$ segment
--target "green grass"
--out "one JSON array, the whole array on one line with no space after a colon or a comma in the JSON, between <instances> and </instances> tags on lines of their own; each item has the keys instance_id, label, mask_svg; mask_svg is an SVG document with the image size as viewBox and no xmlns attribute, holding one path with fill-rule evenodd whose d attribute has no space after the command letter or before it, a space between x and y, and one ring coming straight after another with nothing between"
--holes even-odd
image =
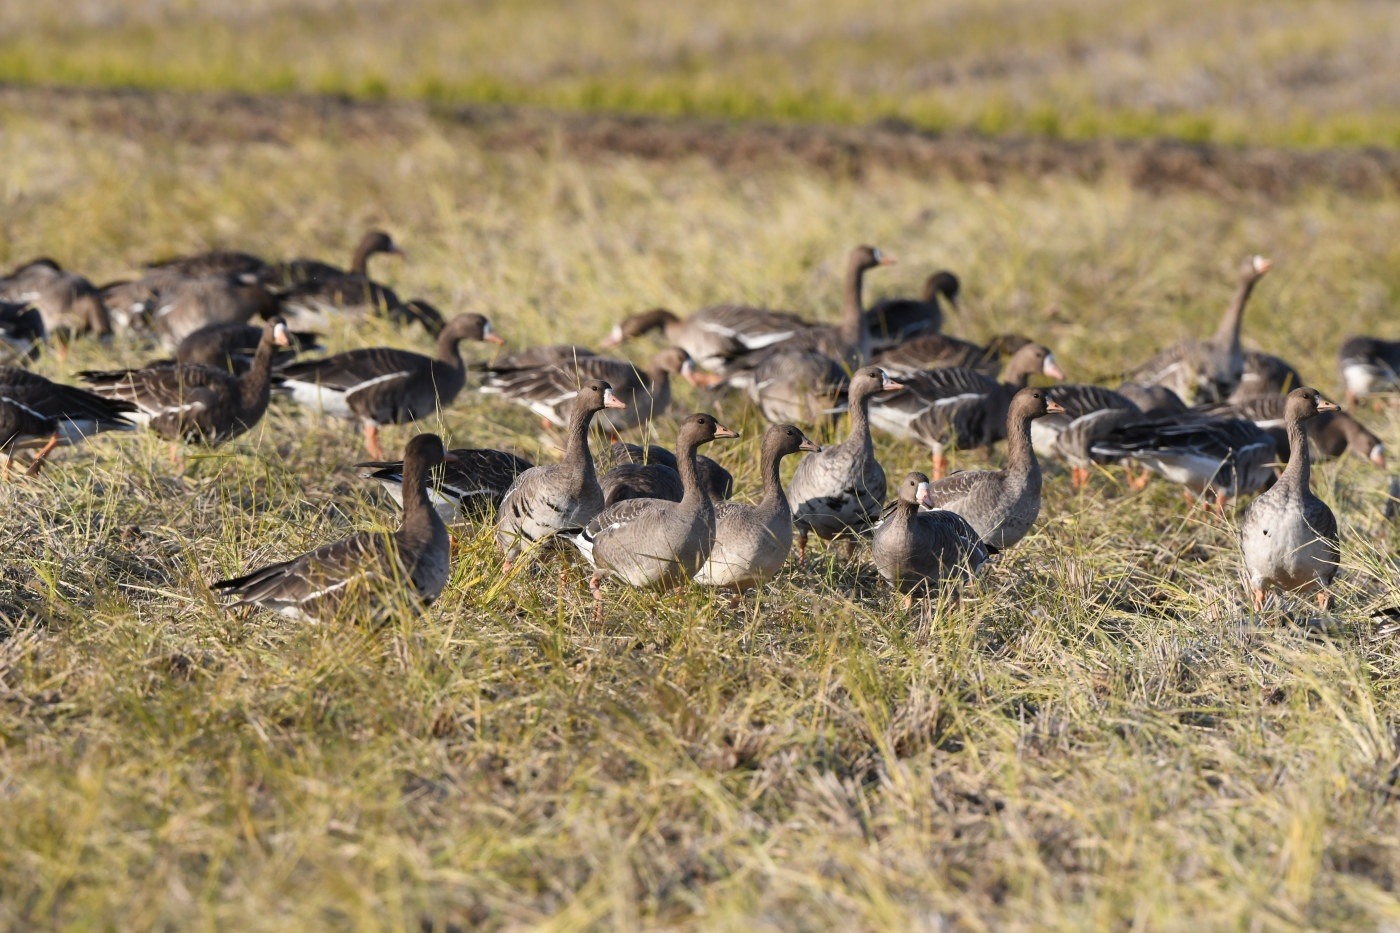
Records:
<instances>
[{"instance_id":1,"label":"green grass","mask_svg":"<svg viewBox=\"0 0 1400 933\"><path fill-rule=\"evenodd\" d=\"M1133 495L1107 474L1081 495L1054 471L1038 529L957 605L906 613L862 558L849 564L820 550L740 612L696 590L667 600L615 588L605 623L596 626L580 570L561 585L553 565L502 580L489 532L464 530L450 588L432 612L377 633L219 610L205 582L395 518L391 504L346 468L363 455L354 429L276 406L255 434L176 469L153 437L109 437L58 455L40 479L0 485L0 800L0 923L10 928L601 927L1334 928L1386 926L1400 920L1395 776L1400 687L1393 632L1371 616L1397 602L1394 530L1381 513L1386 479L1357 461L1321 466L1314 481L1342 518L1345 552L1334 635L1314 638L1276 617L1250 618L1239 581L1235 523L1188 510L1163 482ZM554 152L483 151L470 134L421 119L384 135L317 125L275 144L196 143L12 105L0 112L0 266L47 253L100 281L132 272L146 258L222 245L275 255L343 255L368 225L386 226L411 256L375 267L403 294L427 297L448 311L484 311L513 343L599 339L619 314L659 304L685 309L733 298L834 318L846 251L868 240L901 258L868 278L871 294L912 292L932 267L957 269L966 286L956 334L1024 330L1049 344L1074 379L1109 377L1165 341L1214 329L1239 258L1260 251L1277 262L1248 311L1246 339L1298 362L1308 379L1333 389L1332 352L1349 331L1389 331L1400 282L1396 203L1306 191L1289 200L1139 192L1112 177L1093 187L1054 178L968 186L877 171L851 181L784 164L732 177L701 162L582 161ZM505 444L535 458L553 455L528 414L469 394L433 424L458 444ZM755 492L758 421L729 398L718 409L745 437L709 451L736 471L741 496ZM150 348L122 338L39 366L53 376L144 359ZM423 340L377 325L330 334L334 347ZM927 464L926 451L881 439L878 452L891 474ZM1394 447L1400 418L1386 410L1369 419ZM384 432L392 450L412 433L407 427Z\"/></svg>"},{"instance_id":2,"label":"green grass","mask_svg":"<svg viewBox=\"0 0 1400 933\"><path fill-rule=\"evenodd\" d=\"M1391 90L1400 78L1388 40L1400 23L1395 6L1366 0L1289 2L1188 0L1169 4L1099 0L975 0L882 9L846 0L754 4L730 0L700 5L655 4L637 0L559 3L422 0L369 4L335 0L245 4L215 0L195 5L96 4L90 9L20 1L0 13L0 81L24 84L76 84L159 89L334 93L369 99L408 98L443 103L523 104L565 109L831 123L897 119L927 130L1027 134L1069 138L1168 136L1227 143L1256 142L1309 146L1400 145L1400 112Z\"/></svg>"}]
</instances>

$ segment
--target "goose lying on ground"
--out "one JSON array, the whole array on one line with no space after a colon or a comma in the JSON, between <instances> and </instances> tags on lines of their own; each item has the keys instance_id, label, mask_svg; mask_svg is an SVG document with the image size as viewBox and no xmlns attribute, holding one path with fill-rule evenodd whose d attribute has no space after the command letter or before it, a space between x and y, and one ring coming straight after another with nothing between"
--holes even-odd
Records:
<instances>
[{"instance_id":1,"label":"goose lying on ground","mask_svg":"<svg viewBox=\"0 0 1400 933\"><path fill-rule=\"evenodd\" d=\"M905 606L911 605L914 594L929 596L947 582L955 579L966 580L989 558L987 549L970 523L955 511L934 508L928 477L913 471L900 484L897 497L873 532L872 559L882 578L906 595Z\"/></svg>"}]
</instances>

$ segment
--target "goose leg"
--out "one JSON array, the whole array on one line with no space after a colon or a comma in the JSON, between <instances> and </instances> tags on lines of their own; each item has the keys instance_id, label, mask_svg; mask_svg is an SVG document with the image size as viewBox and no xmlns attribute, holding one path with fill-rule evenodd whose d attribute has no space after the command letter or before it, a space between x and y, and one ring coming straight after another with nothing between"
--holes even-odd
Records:
<instances>
[{"instance_id":1,"label":"goose leg","mask_svg":"<svg viewBox=\"0 0 1400 933\"><path fill-rule=\"evenodd\" d=\"M54 434L38 452L27 470L25 475L33 476L38 473L43 463L45 456L57 446L60 439L58 434Z\"/></svg>"},{"instance_id":2,"label":"goose leg","mask_svg":"<svg viewBox=\"0 0 1400 933\"><path fill-rule=\"evenodd\" d=\"M602 622L602 617L604 600L604 596L601 589L601 582L598 574L596 573L590 577L589 584L594 600L593 622L596 624Z\"/></svg>"},{"instance_id":3,"label":"goose leg","mask_svg":"<svg viewBox=\"0 0 1400 933\"><path fill-rule=\"evenodd\" d=\"M902 605L903 609L907 611L912 608L913 602L913 592L905 594Z\"/></svg>"},{"instance_id":4,"label":"goose leg","mask_svg":"<svg viewBox=\"0 0 1400 933\"><path fill-rule=\"evenodd\" d=\"M379 426L370 420L364 423L364 435L368 451L373 459L381 461L387 459L379 440Z\"/></svg>"},{"instance_id":5,"label":"goose leg","mask_svg":"<svg viewBox=\"0 0 1400 933\"><path fill-rule=\"evenodd\" d=\"M1262 612L1263 610L1266 597L1265 591L1261 589L1256 589L1253 594L1253 599L1254 609L1256 613Z\"/></svg>"},{"instance_id":6,"label":"goose leg","mask_svg":"<svg viewBox=\"0 0 1400 933\"><path fill-rule=\"evenodd\" d=\"M932 463L932 478L936 480L944 478L947 474L948 466L948 460L945 454L940 451L933 454Z\"/></svg>"},{"instance_id":7,"label":"goose leg","mask_svg":"<svg viewBox=\"0 0 1400 933\"><path fill-rule=\"evenodd\" d=\"M1080 467L1072 467L1071 472L1071 476L1072 488L1076 490L1082 489L1088 483L1089 477L1089 472L1088 468Z\"/></svg>"},{"instance_id":8,"label":"goose leg","mask_svg":"<svg viewBox=\"0 0 1400 933\"><path fill-rule=\"evenodd\" d=\"M1141 474L1136 474L1131 464L1125 464L1125 471L1129 487L1135 491L1140 491L1145 488L1150 479L1150 470L1144 467Z\"/></svg>"},{"instance_id":9,"label":"goose leg","mask_svg":"<svg viewBox=\"0 0 1400 933\"><path fill-rule=\"evenodd\" d=\"M1330 607L1331 596L1330 592L1325 589L1319 589L1317 596L1317 602L1320 610L1324 612L1328 611Z\"/></svg>"},{"instance_id":10,"label":"goose leg","mask_svg":"<svg viewBox=\"0 0 1400 933\"><path fill-rule=\"evenodd\" d=\"M1348 411L1355 411L1357 406L1358 398L1356 392L1348 387L1345 393L1345 406Z\"/></svg>"},{"instance_id":11,"label":"goose leg","mask_svg":"<svg viewBox=\"0 0 1400 933\"><path fill-rule=\"evenodd\" d=\"M803 528L798 530L797 555L797 559L799 563L804 563L806 558L807 542L809 533L807 529Z\"/></svg>"}]
</instances>

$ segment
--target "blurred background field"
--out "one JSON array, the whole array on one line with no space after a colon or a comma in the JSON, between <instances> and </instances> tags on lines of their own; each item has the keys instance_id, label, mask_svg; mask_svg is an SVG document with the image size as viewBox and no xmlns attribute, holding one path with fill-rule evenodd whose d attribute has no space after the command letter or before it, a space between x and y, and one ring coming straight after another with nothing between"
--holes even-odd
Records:
<instances>
[{"instance_id":1,"label":"blurred background field","mask_svg":"<svg viewBox=\"0 0 1400 933\"><path fill-rule=\"evenodd\" d=\"M1342 518L1344 565L1330 634L1246 614L1234 520L1187 508L1164 482L1135 494L1106 471L1082 494L1051 470L1040 526L957 606L904 612L866 564L822 551L739 612L711 594L621 594L599 627L579 570L562 586L553 566L503 582L489 531L463 531L452 583L427 616L374 634L220 611L204 582L396 518L384 495L354 477L355 430L275 404L257 432L176 467L153 437L106 437L56 456L39 479L0 487L0 926L12 928L759 928L782 929L1385 928L1400 922L1400 665L1395 648L1396 530L1384 512L1389 477L1354 458L1319 466L1313 482ZM1048 344L1073 381L1109 380L1168 341L1214 330L1242 257L1263 252L1276 262L1245 317L1244 341L1297 362L1307 380L1335 392L1335 347L1353 331L1397 336L1400 204L1384 176L1292 173L1287 184L1231 184L1232 146L1196 151L1216 171L1155 186L1125 161L1036 163L974 179L847 146L868 120L897 117L929 128L1086 136L1100 131L1308 145L1393 142L1395 7L1377 3L963 3L887 15L838 0L683 9L662 4L437 4L400 3L0 5L0 138L0 267L48 254L101 283L163 256L218 247L342 259L367 227L386 227L409 255L373 268L401 294L487 315L512 344L599 340L622 313L740 299L833 320L847 251L871 241L901 260L868 276L868 296L912 293L932 268L956 269L965 289L947 330L969 338L1020 330ZM792 121L829 151L750 149L737 123L733 158L624 141L613 107L683 118L648 131L695 139L728 115ZM429 426L459 445L503 445L547 459L555 446L525 411L468 394ZM710 452L735 470L741 497L755 492L759 419L744 403L684 390L680 407L717 409L745 438ZM124 336L37 363L50 376L147 359L149 343ZM332 349L385 342L426 350L424 336L374 323L329 334ZM877 449L891 475L928 465L925 449L880 437ZM564 107L516 117L444 106L495 101ZM1400 450L1400 414L1383 407L1362 417ZM327 101L314 91L425 101ZM998 464L999 453L958 457L955 466ZM598 120L586 147L568 121ZM222 92L299 92L285 101ZM415 429L385 430L392 451Z\"/></svg>"}]
</instances>

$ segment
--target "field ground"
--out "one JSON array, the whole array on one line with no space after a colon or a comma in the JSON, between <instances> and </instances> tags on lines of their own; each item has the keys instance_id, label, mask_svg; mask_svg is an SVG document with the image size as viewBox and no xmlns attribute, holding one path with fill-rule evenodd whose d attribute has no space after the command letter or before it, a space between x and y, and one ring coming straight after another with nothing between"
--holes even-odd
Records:
<instances>
[{"instance_id":1,"label":"field ground","mask_svg":"<svg viewBox=\"0 0 1400 933\"><path fill-rule=\"evenodd\" d=\"M1359 461L1323 465L1314 481L1343 521L1344 564L1334 616L1322 630L1245 612L1233 521L1186 508L1163 482L1133 494L1106 472L1082 495L1053 471L1039 527L956 605L906 613L866 565L819 551L741 611L695 590L665 601L620 591L597 627L580 570L561 583L553 565L502 579L490 536L466 531L450 589L426 617L377 633L220 611L204 582L395 517L386 499L346 468L363 455L350 428L310 421L279 404L256 434L175 468L150 436L107 438L58 456L40 479L0 486L0 620L0 924L10 927L596 927L1338 928L1399 923L1400 662L1395 655L1396 531L1383 515L1387 478ZM685 309L734 298L833 318L844 256L859 241L894 251L901 264L869 276L871 295L912 291L932 267L955 268L966 285L955 334L1026 331L1050 345L1074 380L1109 379L1162 343L1215 328L1238 259L1259 251L1276 260L1245 321L1248 342L1299 362L1307 379L1334 391L1334 349L1350 331L1392 332L1400 282L1399 203L1329 185L1265 189L1142 185L1116 164L1094 175L1005 173L989 184L869 162L860 172L816 171L800 158L752 161L740 172L704 156L661 159L553 142L510 147L462 122L328 104L320 121L282 123L257 142L172 128L215 125L207 99L172 96L124 109L9 91L0 97L0 266L46 253L102 282L157 256L222 245L273 255L342 255L368 225L389 228L411 256L375 269L399 290L455 311L484 311L513 343L599 339L619 314L659 304ZM528 414L467 395L435 425L454 441L549 455ZM752 493L759 422L740 403L685 397L740 425L745 438L713 451ZM142 360L150 348L120 339L39 363L49 375ZM337 348L384 339L421 347L421 336L374 327L331 335ZM924 450L882 440L878 452L892 475L927 463ZM1366 418L1396 450L1400 419L1386 409Z\"/></svg>"}]
</instances>

